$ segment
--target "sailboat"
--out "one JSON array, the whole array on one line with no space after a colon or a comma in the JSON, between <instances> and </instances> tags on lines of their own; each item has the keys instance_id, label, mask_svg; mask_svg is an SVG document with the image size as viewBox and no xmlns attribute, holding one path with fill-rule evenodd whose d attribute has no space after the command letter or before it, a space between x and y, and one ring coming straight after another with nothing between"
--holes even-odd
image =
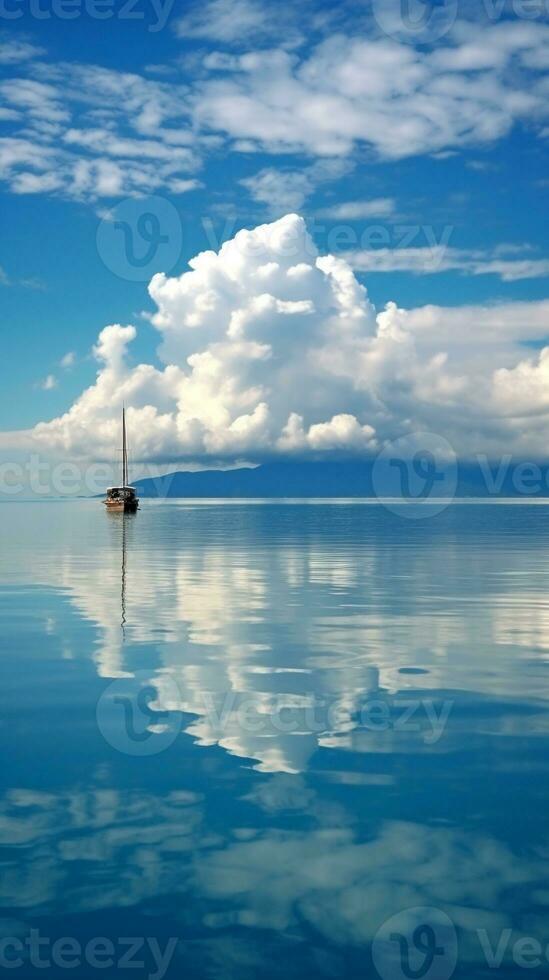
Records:
<instances>
[{"instance_id":1,"label":"sailboat","mask_svg":"<svg viewBox=\"0 0 549 980\"><path fill-rule=\"evenodd\" d=\"M134 513L138 508L139 504L139 500L136 495L136 489L129 486L127 440L126 429L125 408L123 408L122 417L122 486L108 488L106 498L104 503L109 511L129 513Z\"/></svg>"}]
</instances>

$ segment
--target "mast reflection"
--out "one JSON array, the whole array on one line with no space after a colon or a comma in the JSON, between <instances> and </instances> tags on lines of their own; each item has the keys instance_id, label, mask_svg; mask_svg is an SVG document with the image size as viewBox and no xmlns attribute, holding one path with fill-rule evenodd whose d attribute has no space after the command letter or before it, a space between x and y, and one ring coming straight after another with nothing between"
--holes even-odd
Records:
<instances>
[{"instance_id":1,"label":"mast reflection","mask_svg":"<svg viewBox=\"0 0 549 980\"><path fill-rule=\"evenodd\" d=\"M120 601L120 615L121 613L120 625L122 636L122 643L126 638L126 630L127 618L126 611L127 607L126 602L127 574L128 567L127 560L128 538L131 538L130 523L135 519L135 514L122 512L108 511L109 517L117 526L120 538L121 556Z\"/></svg>"}]
</instances>

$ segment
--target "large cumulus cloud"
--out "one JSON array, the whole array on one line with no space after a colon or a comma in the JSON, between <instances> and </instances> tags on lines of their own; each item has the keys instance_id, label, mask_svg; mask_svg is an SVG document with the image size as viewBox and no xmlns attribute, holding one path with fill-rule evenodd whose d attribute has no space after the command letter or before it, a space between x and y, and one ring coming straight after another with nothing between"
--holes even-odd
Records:
<instances>
[{"instance_id":1,"label":"large cumulus cloud","mask_svg":"<svg viewBox=\"0 0 549 980\"><path fill-rule=\"evenodd\" d=\"M549 327L549 303L515 303L486 307L400 309L393 302L378 314L345 259L318 255L302 219L292 213L275 222L240 232L217 252L206 251L189 262L190 270L177 277L155 274L148 289L157 309L151 319L160 336L158 365L129 366L126 350L137 334L134 326L109 325L101 332L94 351L100 365L97 378L64 415L34 428L31 440L46 450L110 459L118 434L121 403L128 405L134 459L143 461L260 459L275 454L372 453L388 439L426 429L445 434L460 455L508 450L543 453L549 434L547 388L549 355L541 342ZM543 349L532 354L532 341Z\"/></svg>"}]
</instances>

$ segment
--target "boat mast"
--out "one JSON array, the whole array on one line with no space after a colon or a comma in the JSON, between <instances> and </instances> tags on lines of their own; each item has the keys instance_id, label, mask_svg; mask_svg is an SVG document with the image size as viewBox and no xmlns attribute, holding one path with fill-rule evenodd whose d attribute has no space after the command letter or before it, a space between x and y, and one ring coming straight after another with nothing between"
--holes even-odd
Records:
<instances>
[{"instance_id":1,"label":"boat mast","mask_svg":"<svg viewBox=\"0 0 549 980\"><path fill-rule=\"evenodd\" d=\"M125 407L123 407L122 425L123 427L123 458L122 462L123 466L123 471L122 475L123 479L123 487L126 487L128 484L128 474L127 451L126 429L125 418Z\"/></svg>"}]
</instances>

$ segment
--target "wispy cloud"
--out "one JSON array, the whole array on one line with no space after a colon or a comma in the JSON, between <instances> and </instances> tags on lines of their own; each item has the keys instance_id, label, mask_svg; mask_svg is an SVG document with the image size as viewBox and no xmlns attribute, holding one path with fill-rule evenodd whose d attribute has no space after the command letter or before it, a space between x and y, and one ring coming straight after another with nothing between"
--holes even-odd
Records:
<instances>
[{"instance_id":1,"label":"wispy cloud","mask_svg":"<svg viewBox=\"0 0 549 980\"><path fill-rule=\"evenodd\" d=\"M393 198L375 198L377 199L344 202L325 209L320 212L320 216L330 218L336 220L354 220L374 218L385 218L393 216L396 210L396 205Z\"/></svg>"},{"instance_id":2,"label":"wispy cloud","mask_svg":"<svg viewBox=\"0 0 549 980\"><path fill-rule=\"evenodd\" d=\"M271 215L277 217L290 211L299 211L305 202L319 185L338 179L347 174L352 168L352 162L337 158L327 158L313 163L298 170L289 168L284 169L273 167L265 168L250 177L241 180L240 184L247 188L254 201L268 205Z\"/></svg>"},{"instance_id":3,"label":"wispy cloud","mask_svg":"<svg viewBox=\"0 0 549 980\"><path fill-rule=\"evenodd\" d=\"M178 22L180 34L232 46L236 42L244 51L211 51L188 69L186 81L119 71L76 62L54 64L39 60L40 50L25 42L4 46L4 69L17 68L17 77L6 78L0 85L4 103L2 118L8 129L0 144L0 176L16 194L48 193L87 201L160 192L181 194L196 187L196 174L208 155L217 151L283 153L299 158L305 153L316 164L366 151L381 159L396 160L420 154L439 155L500 141L516 123L527 120L533 133L547 127L546 64L541 55L549 39L548 24L510 21L489 25L460 23L460 30L447 35L435 51L426 52L373 34L325 30L324 39L294 48L286 43L260 48L253 39L273 27L273 9L253 0L213 0L205 8L196 7ZM302 166L268 167L246 181L254 199L282 208L306 199L321 177ZM275 27L280 38L280 12Z\"/></svg>"},{"instance_id":4,"label":"wispy cloud","mask_svg":"<svg viewBox=\"0 0 549 980\"><path fill-rule=\"evenodd\" d=\"M194 132L187 102L187 87L181 84L169 84L135 75L86 65L37 63L31 67L32 77L7 78L0 83L0 93L9 112L14 113L18 128L9 119L10 132L0 140L0 176L16 194L48 193L93 202L100 198L143 195L160 190L181 194L197 186L193 175L199 165L198 137Z\"/></svg>"},{"instance_id":5,"label":"wispy cloud","mask_svg":"<svg viewBox=\"0 0 549 980\"><path fill-rule=\"evenodd\" d=\"M286 43L295 43L302 35L296 30L291 5L285 7L281 1L276 8L262 0L210 0L205 3L195 3L187 13L176 21L174 27L177 36L182 39L197 39L245 47L272 37L280 38L280 18L284 17L284 30L287 39Z\"/></svg>"},{"instance_id":6,"label":"wispy cloud","mask_svg":"<svg viewBox=\"0 0 549 980\"><path fill-rule=\"evenodd\" d=\"M55 389L58 385L57 378L53 374L49 374L45 379L39 382L38 386L41 390L45 391L49 391Z\"/></svg>"},{"instance_id":7,"label":"wispy cloud","mask_svg":"<svg viewBox=\"0 0 549 980\"><path fill-rule=\"evenodd\" d=\"M21 40L10 39L9 41L0 40L0 65L11 65L16 64L40 57L45 53L44 49Z\"/></svg>"},{"instance_id":8,"label":"wispy cloud","mask_svg":"<svg viewBox=\"0 0 549 980\"><path fill-rule=\"evenodd\" d=\"M76 359L76 355L74 351L69 351L62 357L59 363L61 367L65 369L69 369L75 365Z\"/></svg>"},{"instance_id":9,"label":"wispy cloud","mask_svg":"<svg viewBox=\"0 0 549 980\"><path fill-rule=\"evenodd\" d=\"M15 279L8 275L4 268L0 267L0 286L9 287L19 287L33 290L46 291L46 284L40 279L31 277L17 278Z\"/></svg>"},{"instance_id":10,"label":"wispy cloud","mask_svg":"<svg viewBox=\"0 0 549 980\"><path fill-rule=\"evenodd\" d=\"M320 155L347 155L359 146L372 148L380 158L392 159L488 144L506 135L517 121L526 120L539 129L548 112L542 68L531 69L532 59L548 42L549 25L507 21L488 26L462 24L459 33L450 34L436 51L427 52L387 39L335 34L301 56L282 49L251 52L218 66L217 74L198 83L193 97L199 123L270 152L304 152Z\"/></svg>"},{"instance_id":11,"label":"wispy cloud","mask_svg":"<svg viewBox=\"0 0 549 980\"><path fill-rule=\"evenodd\" d=\"M549 277L549 259L528 256L514 259L503 258L510 248L514 251L530 252L530 246L500 246L492 251L459 249L441 245L434 245L430 247L404 248L382 248L345 253L345 257L356 271L376 273L386 273L403 272L415 275L436 274L453 271L474 276L494 275L507 282L530 279Z\"/></svg>"},{"instance_id":12,"label":"wispy cloud","mask_svg":"<svg viewBox=\"0 0 549 980\"><path fill-rule=\"evenodd\" d=\"M242 179L239 183L248 190L253 200L259 203L267 204L272 212L280 211L281 213L300 210L306 200L313 191L314 185L307 173L293 170L280 170L276 168L265 168L252 176Z\"/></svg>"}]
</instances>

